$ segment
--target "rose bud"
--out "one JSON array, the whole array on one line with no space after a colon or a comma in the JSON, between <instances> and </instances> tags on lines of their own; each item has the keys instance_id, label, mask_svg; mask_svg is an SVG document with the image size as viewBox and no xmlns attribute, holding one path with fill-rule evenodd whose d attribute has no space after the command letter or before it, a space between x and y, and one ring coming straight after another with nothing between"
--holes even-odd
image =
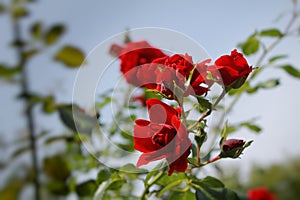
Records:
<instances>
[{"instance_id":1,"label":"rose bud","mask_svg":"<svg viewBox=\"0 0 300 200\"><path fill-rule=\"evenodd\" d=\"M223 142L220 156L224 158L226 157L235 158L239 157L244 149L245 148L244 146L245 142L244 140L236 139L229 139Z\"/></svg>"}]
</instances>

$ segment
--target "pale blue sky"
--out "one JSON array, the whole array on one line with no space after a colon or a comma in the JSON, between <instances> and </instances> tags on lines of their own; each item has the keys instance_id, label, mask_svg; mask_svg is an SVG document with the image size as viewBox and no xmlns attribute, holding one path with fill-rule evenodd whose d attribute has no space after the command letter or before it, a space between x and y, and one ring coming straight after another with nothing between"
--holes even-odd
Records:
<instances>
[{"instance_id":1,"label":"pale blue sky","mask_svg":"<svg viewBox=\"0 0 300 200\"><path fill-rule=\"evenodd\" d=\"M160 1L156 0L150 1L133 0L123 1L119 0L101 1L92 0L88 1L60 0L43 0L30 6L32 13L30 18L22 20L24 25L36 20L41 20L46 26L59 21L68 25L68 33L59 41L58 46L67 43L72 43L80 47L86 52L90 52L96 45L110 37L129 28L158 27L172 29L180 32L192 38L202 45L214 59L223 54L229 53L240 42L244 40L253 32L262 28L282 27L287 21L286 16L278 22L274 22L278 16L291 10L291 3L286 0L221 0L201 1L192 0L188 1L170 0ZM244 96L234 110L233 116L227 116L232 122L245 120L254 117L260 117L257 123L263 127L263 132L258 136L243 130L236 134L236 138L255 139L253 146L246 150L242 160L225 162L239 164L254 161L264 164L283 160L287 157L300 155L298 120L299 107L297 106L300 99L299 91L300 81L292 78L277 70L270 70L260 76L260 81L270 77L282 77L281 86L272 90L262 90L256 95L250 97ZM49 55L55 53L56 47L47 50L44 55L29 63L29 69L32 77L31 89L46 94L56 91L58 101L71 101L73 85L77 70L66 69L57 63L50 62ZM0 82L0 89L2 94L0 119L1 123L0 137L12 138L13 131L22 129L24 124L21 119L16 119L22 111L21 105L16 103L14 98L18 90ZM0 61L7 61L13 63L14 52L7 49L7 42L11 37L11 29L8 16L0 16L1 37L0 44ZM285 40L274 52L290 54L290 58L287 62L296 65L300 62L300 46L299 39ZM61 127L53 117L42 117L37 120L42 124L38 128L45 128L59 132ZM256 58L248 57L249 63L254 64ZM118 72L116 68L116 77Z\"/></svg>"}]
</instances>

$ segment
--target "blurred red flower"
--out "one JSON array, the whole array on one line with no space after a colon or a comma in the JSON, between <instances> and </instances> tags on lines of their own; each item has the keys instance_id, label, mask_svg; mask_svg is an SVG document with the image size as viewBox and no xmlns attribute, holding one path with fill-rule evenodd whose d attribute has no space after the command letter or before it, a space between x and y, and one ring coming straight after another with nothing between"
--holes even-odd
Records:
<instances>
[{"instance_id":1,"label":"blurred red flower","mask_svg":"<svg viewBox=\"0 0 300 200\"><path fill-rule=\"evenodd\" d=\"M266 188L262 187L261 188L257 188L249 190L247 193L248 198L251 200L276 200L276 196L272 193L267 190Z\"/></svg>"}]
</instances>

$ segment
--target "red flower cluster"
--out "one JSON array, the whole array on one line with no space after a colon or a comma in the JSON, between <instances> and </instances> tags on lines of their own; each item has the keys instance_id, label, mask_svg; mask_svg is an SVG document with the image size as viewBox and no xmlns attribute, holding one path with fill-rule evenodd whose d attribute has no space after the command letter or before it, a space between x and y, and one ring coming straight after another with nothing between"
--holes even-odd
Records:
<instances>
[{"instance_id":1,"label":"red flower cluster","mask_svg":"<svg viewBox=\"0 0 300 200\"><path fill-rule=\"evenodd\" d=\"M249 190L247 194L249 199L252 200L276 200L276 196L272 193L270 193L267 189L262 187L263 188L258 188L250 190Z\"/></svg>"},{"instance_id":2,"label":"red flower cluster","mask_svg":"<svg viewBox=\"0 0 300 200\"><path fill-rule=\"evenodd\" d=\"M134 135L134 148L139 151L143 152L139 159L137 163L137 167L147 164L152 161L160 160L164 158L168 161L169 165L169 175L171 175L175 170L179 172L184 172L187 168L187 158L190 153L191 145L186 128L180 121L181 109L176 109L164 103L157 99L149 99L146 103L148 107L150 121L141 119L135 120Z\"/></svg>"},{"instance_id":3,"label":"red flower cluster","mask_svg":"<svg viewBox=\"0 0 300 200\"><path fill-rule=\"evenodd\" d=\"M244 83L248 75L252 71L252 67L248 65L246 60L241 53L238 53L237 50L233 50L230 55L224 55L217 59L213 65L208 66L210 59L204 61L196 64L192 62L192 57L187 54L177 54L169 56L164 53L159 49L153 47L145 41L140 41L138 42L129 42L123 47L116 44L111 46L110 53L116 56L121 60L120 69L128 83L132 84L139 87L145 87L157 91L169 99L178 99L178 95L185 96L191 95L200 96L207 92L209 87L216 81L217 82L225 87L238 88ZM213 76L208 80L208 74ZM189 84L185 83L189 80Z\"/></svg>"},{"instance_id":4,"label":"red flower cluster","mask_svg":"<svg viewBox=\"0 0 300 200\"><path fill-rule=\"evenodd\" d=\"M181 105L182 98L189 95L200 96L209 91L209 87L215 82L220 84L227 89L240 87L252 70L243 56L235 50L231 51L231 55L224 55L217 59L213 65L209 65L210 59L205 60L199 63L193 63L192 57L187 54L176 54L171 56L167 55L160 50L152 46L145 41L127 43L122 47L116 44L111 46L110 53L116 56L121 60L120 69L124 76L127 82L136 86L150 89L158 92L166 98L176 100ZM159 160L165 158L169 165L169 176L175 171L183 172L187 169L188 163L187 158L190 154L191 144L186 127L180 122L181 108L176 109L168 105L157 99L150 99L145 102L148 109L150 120L138 119L135 121L134 132L134 148L139 151L143 152L137 163L137 167L147 164L152 161ZM244 145L244 141L227 141L223 146L223 154L228 157L229 153L234 153L233 156L238 156L239 150L237 153L235 149ZM134 100L145 101L140 97L136 97Z\"/></svg>"}]
</instances>

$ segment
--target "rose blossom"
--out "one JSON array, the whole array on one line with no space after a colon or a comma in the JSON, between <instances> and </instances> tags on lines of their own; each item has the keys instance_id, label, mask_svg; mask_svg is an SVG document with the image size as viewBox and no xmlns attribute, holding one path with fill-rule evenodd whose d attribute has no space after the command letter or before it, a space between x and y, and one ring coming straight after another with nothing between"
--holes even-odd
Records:
<instances>
[{"instance_id":1,"label":"rose blossom","mask_svg":"<svg viewBox=\"0 0 300 200\"><path fill-rule=\"evenodd\" d=\"M232 53L229 55L224 55L217 59L214 66L209 68L209 69L213 76L219 83L224 85L225 87L229 86L233 88L238 88L244 83L252 69L252 67L248 65L248 64L244 56L235 49L234 50L230 52Z\"/></svg>"},{"instance_id":2,"label":"rose blossom","mask_svg":"<svg viewBox=\"0 0 300 200\"><path fill-rule=\"evenodd\" d=\"M139 119L135 120L134 133L134 148L139 151L143 152L139 159L137 163L137 167L147 164L150 162L158 160L165 158L169 165L169 170L168 174L171 175L175 170L179 172L183 172L187 169L188 163L187 158L190 153L191 146L191 142L188 136L186 128L180 121L181 109L175 109L168 105L157 99L150 99L146 101L148 109L150 120Z\"/></svg>"},{"instance_id":3,"label":"rose blossom","mask_svg":"<svg viewBox=\"0 0 300 200\"><path fill-rule=\"evenodd\" d=\"M166 56L162 51L158 49L153 47L146 41L140 41L136 42L131 42L127 43L122 47L116 44L112 45L110 50L111 54L118 56L121 61L120 68L120 69L124 76L127 82L134 85L139 87L142 86L140 82L136 77L137 71L139 67L140 66L144 64L151 63L154 59Z\"/></svg>"}]
</instances>

